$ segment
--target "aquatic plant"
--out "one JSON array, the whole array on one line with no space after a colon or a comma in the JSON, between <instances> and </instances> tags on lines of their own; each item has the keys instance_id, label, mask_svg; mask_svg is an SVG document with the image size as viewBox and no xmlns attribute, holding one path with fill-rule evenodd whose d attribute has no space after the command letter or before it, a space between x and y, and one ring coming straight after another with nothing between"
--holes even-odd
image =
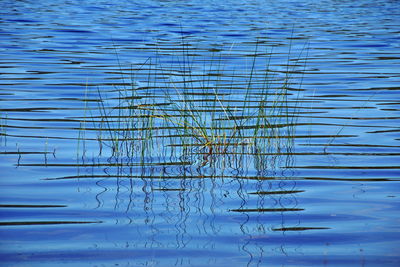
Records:
<instances>
[{"instance_id":1,"label":"aquatic plant","mask_svg":"<svg viewBox=\"0 0 400 267\"><path fill-rule=\"evenodd\" d=\"M0 113L0 142L5 148L7 145L7 114L3 115L4 114Z\"/></svg>"},{"instance_id":2,"label":"aquatic plant","mask_svg":"<svg viewBox=\"0 0 400 267\"><path fill-rule=\"evenodd\" d=\"M260 52L259 42L256 42L255 52L247 57L251 60L244 63L244 69L227 71L223 53L212 52L207 66L198 67L196 59L188 53L188 44L182 43L182 54L168 66L162 63L159 54L138 66L130 66L130 86L127 86L123 75L124 86L107 92L97 89L98 104L97 109L85 106L85 118L81 124L81 130L85 131L88 111L90 110L90 119L97 132L97 139L99 146L99 154L103 154L103 148L108 147L110 152L109 156L116 161L130 162L134 160L144 163L157 157L174 156L184 161L202 166L213 163L220 156L243 154L256 155L255 164L262 169L266 163L261 157L266 154L291 149L295 128L296 113L298 102L296 98L288 100L292 94L290 86L293 71L289 67L289 58L283 77L278 77L280 73L270 70L271 53L267 51ZM138 79L145 79L145 84L138 82ZM107 97L111 93L115 97ZM80 139L84 136L80 134Z\"/></svg>"}]
</instances>

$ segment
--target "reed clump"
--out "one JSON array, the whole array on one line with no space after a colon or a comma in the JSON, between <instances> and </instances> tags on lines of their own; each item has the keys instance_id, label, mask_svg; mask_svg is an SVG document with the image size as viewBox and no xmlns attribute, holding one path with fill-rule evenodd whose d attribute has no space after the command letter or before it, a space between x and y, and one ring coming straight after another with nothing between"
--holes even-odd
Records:
<instances>
[{"instance_id":1,"label":"reed clump","mask_svg":"<svg viewBox=\"0 0 400 267\"><path fill-rule=\"evenodd\" d=\"M129 70L122 70L124 85L105 92L97 88L98 103L97 108L89 108L90 118L95 130L100 155L107 149L107 156L117 161L131 162L135 161L143 163L154 161L156 158L175 159L203 166L214 163L221 157L236 155L252 155L258 157L255 164L263 164L262 155L285 151L292 149L297 115L298 99L296 95L300 90L291 90L291 82L293 78L293 66L289 67L289 60L284 71L271 71L270 61L273 54L267 51L261 51L257 42L254 53L245 57L245 62L236 68L227 67L225 60L229 56L214 52L203 61L192 55L187 44L182 45L182 53L166 64L158 55L137 66L131 66ZM129 83L124 80L129 71Z\"/></svg>"}]
</instances>

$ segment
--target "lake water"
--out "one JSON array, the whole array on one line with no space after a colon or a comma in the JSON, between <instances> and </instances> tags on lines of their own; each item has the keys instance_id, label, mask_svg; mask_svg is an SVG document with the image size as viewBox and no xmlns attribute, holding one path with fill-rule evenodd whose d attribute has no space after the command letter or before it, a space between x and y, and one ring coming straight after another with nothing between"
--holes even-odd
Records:
<instances>
[{"instance_id":1,"label":"lake water","mask_svg":"<svg viewBox=\"0 0 400 267\"><path fill-rule=\"evenodd\" d=\"M0 100L1 132L0 169L0 266L400 266L400 188L399 184L400 172L400 1L256 1L115 1L28 1L2 1L0 15Z\"/></svg>"}]
</instances>

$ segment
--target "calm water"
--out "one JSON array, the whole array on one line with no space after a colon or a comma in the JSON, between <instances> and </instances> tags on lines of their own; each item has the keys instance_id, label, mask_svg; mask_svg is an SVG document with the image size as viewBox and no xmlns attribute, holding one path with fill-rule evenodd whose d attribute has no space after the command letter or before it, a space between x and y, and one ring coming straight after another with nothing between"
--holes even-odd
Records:
<instances>
[{"instance_id":1,"label":"calm water","mask_svg":"<svg viewBox=\"0 0 400 267\"><path fill-rule=\"evenodd\" d=\"M400 266L400 222L399 209L400 185L400 108L400 1L236 1L119 1L116 5L109 1L2 1L0 15L0 112L1 117L0 266ZM204 123L207 134L214 134L221 143L239 121L245 123L227 151L217 151L223 146L215 145L212 151L195 138L195 118ZM252 143L260 102L266 95L263 135L256 139L262 150ZM190 125L184 132L183 121Z\"/></svg>"}]
</instances>

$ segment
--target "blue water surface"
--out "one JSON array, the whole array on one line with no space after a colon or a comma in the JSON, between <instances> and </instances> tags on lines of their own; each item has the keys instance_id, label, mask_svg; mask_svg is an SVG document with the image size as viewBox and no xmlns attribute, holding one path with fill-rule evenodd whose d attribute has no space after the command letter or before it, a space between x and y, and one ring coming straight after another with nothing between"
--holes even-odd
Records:
<instances>
[{"instance_id":1,"label":"blue water surface","mask_svg":"<svg viewBox=\"0 0 400 267\"><path fill-rule=\"evenodd\" d=\"M400 2L387 0L369 1L311 1L263 1L259 0L193 1L7 1L0 2L0 115L1 119L0 182L0 266L400 266L400 219L399 214L400 142L400 90ZM149 155L144 166L139 153L123 163L99 152L97 124L86 121L85 117L99 115L99 94L110 108L118 106L122 91L150 88L146 97L162 102L166 90L176 91L157 80L157 70L176 84L186 86L187 79L196 86L207 84L211 93L220 85L233 85L221 88L221 101L243 101L252 70L268 72L278 85L290 77L289 100L295 111L295 133L291 139L290 153L274 152L259 161L247 159L235 166L237 158L222 159L214 166L186 160L161 140L156 146L159 153ZM248 99L256 99L260 90L256 87ZM202 95L194 95L196 104L201 106ZM253 55L259 53L265 60L253 61Z\"/></svg>"}]
</instances>

